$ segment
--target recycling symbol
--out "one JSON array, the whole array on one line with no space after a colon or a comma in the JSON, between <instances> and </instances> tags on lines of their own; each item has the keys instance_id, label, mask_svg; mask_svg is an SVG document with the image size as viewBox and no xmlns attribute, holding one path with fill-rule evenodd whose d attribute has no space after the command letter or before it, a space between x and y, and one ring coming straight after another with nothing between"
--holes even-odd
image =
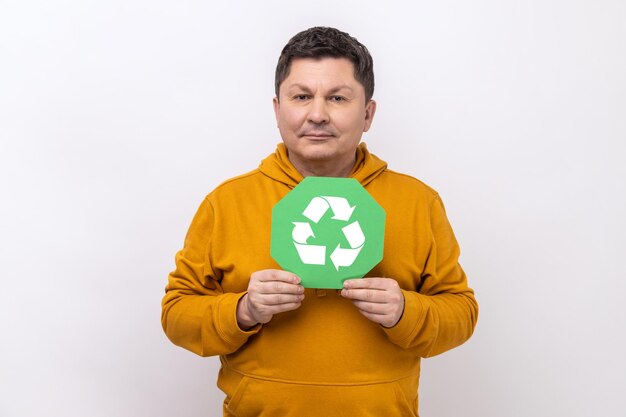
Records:
<instances>
[{"instance_id":1,"label":"recycling symbol","mask_svg":"<svg viewBox=\"0 0 626 417\"><path fill-rule=\"evenodd\" d=\"M312 199L302 214L316 225L330 208L333 214L332 220L349 221L355 207L351 207L346 199L341 197L320 196ZM307 245L308 237L315 237L314 232L309 222L293 222L294 226L292 237L299 256L303 263L313 265L324 265L326 261L326 246L320 245ZM365 243L365 237L357 220L341 228L350 248L341 248L339 243L330 255L330 260L338 271L340 266L345 267L352 265Z\"/></svg>"},{"instance_id":2,"label":"recycling symbol","mask_svg":"<svg viewBox=\"0 0 626 417\"><path fill-rule=\"evenodd\" d=\"M385 212L369 193L355 179L345 178L307 177L273 207L270 254L284 270L290 271L301 277L304 287L317 288L341 288L345 279L362 277L382 260L384 241Z\"/></svg>"}]
</instances>

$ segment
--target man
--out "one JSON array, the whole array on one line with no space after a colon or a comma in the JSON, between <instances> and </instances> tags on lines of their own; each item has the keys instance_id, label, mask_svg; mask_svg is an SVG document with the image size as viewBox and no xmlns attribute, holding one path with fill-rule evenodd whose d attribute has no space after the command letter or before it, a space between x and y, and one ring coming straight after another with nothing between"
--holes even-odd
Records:
<instances>
[{"instance_id":1,"label":"man","mask_svg":"<svg viewBox=\"0 0 626 417\"><path fill-rule=\"evenodd\" d=\"M369 152L360 139L369 128L375 115L373 62L366 48L351 36L332 28L315 27L295 35L282 51L276 71L274 109L283 143L256 170L225 182L205 198L193 220L181 251L176 255L176 270L170 274L163 303L162 323L167 336L174 343L202 356L219 355L222 363L217 385L226 393L223 410L225 416L416 416L420 358L438 354L461 344L471 336L477 319L478 306L458 261L459 249L438 194L416 179L387 169L387 164ZM306 289L300 285L300 278L279 268L269 252L272 207L306 176L352 177L358 180L387 213L384 258L365 278L346 281L341 291Z\"/></svg>"}]
</instances>

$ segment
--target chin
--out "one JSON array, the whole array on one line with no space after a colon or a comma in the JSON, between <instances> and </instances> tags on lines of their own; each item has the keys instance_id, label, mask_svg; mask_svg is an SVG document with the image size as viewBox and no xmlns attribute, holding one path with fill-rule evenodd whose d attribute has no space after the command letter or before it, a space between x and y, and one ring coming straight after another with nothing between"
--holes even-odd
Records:
<instances>
[{"instance_id":1,"label":"chin","mask_svg":"<svg viewBox=\"0 0 626 417\"><path fill-rule=\"evenodd\" d=\"M330 147L319 144L313 144L302 149L298 149L299 153L303 159L315 161L320 161L331 160L336 158L337 154L336 150Z\"/></svg>"},{"instance_id":2,"label":"chin","mask_svg":"<svg viewBox=\"0 0 626 417\"><path fill-rule=\"evenodd\" d=\"M314 162L326 162L331 161L334 159L332 154L308 153L304 153L306 154L301 154L301 159L305 161Z\"/></svg>"}]
</instances>

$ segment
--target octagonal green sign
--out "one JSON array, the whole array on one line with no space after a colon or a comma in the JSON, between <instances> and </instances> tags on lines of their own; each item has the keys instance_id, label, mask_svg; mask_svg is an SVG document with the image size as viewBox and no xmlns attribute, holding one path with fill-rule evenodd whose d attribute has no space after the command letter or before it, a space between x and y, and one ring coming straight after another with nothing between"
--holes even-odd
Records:
<instances>
[{"instance_id":1,"label":"octagonal green sign","mask_svg":"<svg viewBox=\"0 0 626 417\"><path fill-rule=\"evenodd\" d=\"M352 278L361 278L382 260L384 243L385 211L355 179L349 178L307 177L274 206L272 216L271 255L283 269L294 273L302 278L302 286L309 288L342 288L343 281Z\"/></svg>"}]
</instances>

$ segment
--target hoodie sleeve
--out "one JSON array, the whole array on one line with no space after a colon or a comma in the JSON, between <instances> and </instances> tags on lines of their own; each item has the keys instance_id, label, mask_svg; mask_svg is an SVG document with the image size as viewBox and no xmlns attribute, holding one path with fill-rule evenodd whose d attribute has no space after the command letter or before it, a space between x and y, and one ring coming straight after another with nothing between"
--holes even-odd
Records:
<instances>
[{"instance_id":1,"label":"hoodie sleeve","mask_svg":"<svg viewBox=\"0 0 626 417\"><path fill-rule=\"evenodd\" d=\"M391 341L406 349L414 349L420 357L430 357L444 352L462 344L471 336L476 325L478 313L478 305L475 299L473 290L468 287L466 276L458 261L460 249L446 215L443 204L438 195L432 202L430 213L430 250L422 275L421 286L417 292L404 290L405 306L403 315L398 323L392 328L384 329Z\"/></svg>"},{"instance_id":2,"label":"hoodie sleeve","mask_svg":"<svg viewBox=\"0 0 626 417\"><path fill-rule=\"evenodd\" d=\"M176 269L170 273L162 302L161 322L167 337L175 344L202 356L223 355L234 352L246 342L249 337L259 331L260 325L248 331L241 330L237 324L236 311L238 301L246 293L224 293L220 283L220 277L215 272L210 264L208 255L212 240L214 213L208 198L205 199L198 210L187 233L183 249L178 252L175 259Z\"/></svg>"}]
</instances>

